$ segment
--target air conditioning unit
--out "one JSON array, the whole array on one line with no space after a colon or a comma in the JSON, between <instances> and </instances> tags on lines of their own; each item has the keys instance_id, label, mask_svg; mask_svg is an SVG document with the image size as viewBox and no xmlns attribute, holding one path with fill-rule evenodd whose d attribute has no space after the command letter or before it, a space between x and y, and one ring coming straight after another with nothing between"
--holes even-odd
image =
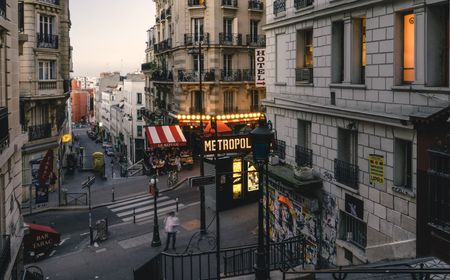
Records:
<instances>
[{"instance_id":1,"label":"air conditioning unit","mask_svg":"<svg viewBox=\"0 0 450 280\"><path fill-rule=\"evenodd\" d=\"M278 155L270 155L269 158L269 164L272 165L278 165L280 161Z\"/></svg>"}]
</instances>

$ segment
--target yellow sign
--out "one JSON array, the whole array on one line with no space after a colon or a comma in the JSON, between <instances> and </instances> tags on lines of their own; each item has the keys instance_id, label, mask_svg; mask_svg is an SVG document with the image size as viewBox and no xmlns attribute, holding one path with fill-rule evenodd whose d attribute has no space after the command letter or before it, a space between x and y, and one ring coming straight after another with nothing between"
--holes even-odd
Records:
<instances>
[{"instance_id":1,"label":"yellow sign","mask_svg":"<svg viewBox=\"0 0 450 280\"><path fill-rule=\"evenodd\" d=\"M370 184L384 184L384 157L380 155L371 154L370 156L369 154L369 180Z\"/></svg>"},{"instance_id":2,"label":"yellow sign","mask_svg":"<svg viewBox=\"0 0 450 280\"><path fill-rule=\"evenodd\" d=\"M66 143L72 140L72 135L70 134L64 134L62 137L62 142L65 143Z\"/></svg>"}]
</instances>

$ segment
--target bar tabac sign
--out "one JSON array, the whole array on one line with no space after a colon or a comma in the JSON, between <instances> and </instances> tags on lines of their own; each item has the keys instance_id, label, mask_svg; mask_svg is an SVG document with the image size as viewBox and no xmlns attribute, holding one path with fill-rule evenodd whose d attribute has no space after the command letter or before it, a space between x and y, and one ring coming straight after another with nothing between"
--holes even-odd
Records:
<instances>
[{"instance_id":1,"label":"bar tabac sign","mask_svg":"<svg viewBox=\"0 0 450 280\"><path fill-rule=\"evenodd\" d=\"M220 136L217 138L203 138L203 145L202 150L205 155L211 154L242 153L251 151L251 143L249 135L235 135L233 136Z\"/></svg>"}]
</instances>

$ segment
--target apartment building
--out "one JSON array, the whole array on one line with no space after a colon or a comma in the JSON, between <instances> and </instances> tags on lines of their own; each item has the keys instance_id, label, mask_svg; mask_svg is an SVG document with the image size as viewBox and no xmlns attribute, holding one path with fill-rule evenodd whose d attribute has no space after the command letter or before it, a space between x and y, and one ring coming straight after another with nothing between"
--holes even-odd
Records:
<instances>
[{"instance_id":1,"label":"apartment building","mask_svg":"<svg viewBox=\"0 0 450 280\"><path fill-rule=\"evenodd\" d=\"M170 0L155 0L157 13L155 26L148 30L148 40L146 54L147 62L142 65L142 70L147 76L146 93L151 99L149 112L155 114L158 122L162 115L172 117L176 114L228 114L240 112L260 112L261 100L265 98L265 87L255 87L255 49L265 47L265 36L262 31L262 26L265 21L264 1L248 1L226 0L215 1L195 0L174 1Z\"/></svg>"},{"instance_id":2,"label":"apartment building","mask_svg":"<svg viewBox=\"0 0 450 280\"><path fill-rule=\"evenodd\" d=\"M0 1L0 98L0 279L19 279L23 268L22 255L23 222L21 211L22 191L21 193L22 180L21 167L22 161L21 148L25 139L20 126L19 93L19 35L18 6L17 1L9 0Z\"/></svg>"},{"instance_id":3,"label":"apartment building","mask_svg":"<svg viewBox=\"0 0 450 280\"><path fill-rule=\"evenodd\" d=\"M323 181L317 200L320 210L305 216L305 207L301 189L296 193L293 216L289 226L282 226L285 221L280 221L281 228L293 234L301 232L310 237L314 257L310 259L313 264L345 265L429 255L450 259L449 200L448 193L450 166L449 26L449 1L407 0L390 1L322 0L273 0L266 3L267 23L264 27L267 41L267 98L263 103L267 108L267 114L277 132L277 151L290 166L311 165ZM307 228L314 213L322 213L312 227ZM312 229L320 230L322 238L316 238ZM282 191L274 189L275 194L284 195Z\"/></svg>"},{"instance_id":4,"label":"apartment building","mask_svg":"<svg viewBox=\"0 0 450 280\"><path fill-rule=\"evenodd\" d=\"M111 90L116 88L119 84L121 80L120 73L116 72L110 73L112 72L105 72L100 74L100 79L99 77L98 82L94 86L95 91L94 106L95 110L94 114L96 123L97 126L102 120L102 92Z\"/></svg>"}]
</instances>

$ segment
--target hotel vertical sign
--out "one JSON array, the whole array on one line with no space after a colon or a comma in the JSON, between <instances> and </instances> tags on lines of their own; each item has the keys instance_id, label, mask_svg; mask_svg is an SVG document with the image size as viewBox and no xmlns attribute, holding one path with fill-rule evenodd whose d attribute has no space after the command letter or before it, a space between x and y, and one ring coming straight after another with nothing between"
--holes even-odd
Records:
<instances>
[{"instance_id":1,"label":"hotel vertical sign","mask_svg":"<svg viewBox=\"0 0 450 280\"><path fill-rule=\"evenodd\" d=\"M255 75L256 75L255 80L255 86L258 87L264 87L266 86L265 79L265 59L266 61L265 53L265 49L256 49L255 52L255 70L256 68Z\"/></svg>"}]
</instances>

